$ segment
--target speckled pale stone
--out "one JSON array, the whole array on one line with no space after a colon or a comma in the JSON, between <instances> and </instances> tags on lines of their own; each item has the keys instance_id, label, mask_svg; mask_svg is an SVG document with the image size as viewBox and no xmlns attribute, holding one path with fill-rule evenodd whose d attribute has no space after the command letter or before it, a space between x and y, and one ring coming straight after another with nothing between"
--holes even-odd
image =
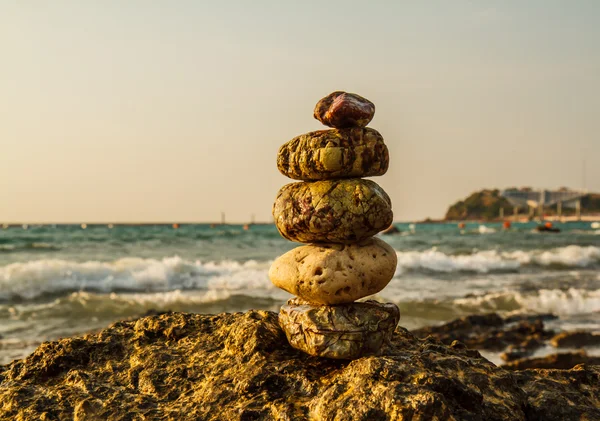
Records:
<instances>
[{"instance_id":1,"label":"speckled pale stone","mask_svg":"<svg viewBox=\"0 0 600 421\"><path fill-rule=\"evenodd\" d=\"M273 214L276 225L282 236L290 240L305 243L355 243L372 236L392 224L393 217L390 198L381 187L372 181L361 179L343 179L312 182L299 182L286 185L280 189L273 207Z\"/></svg>"},{"instance_id":2,"label":"speckled pale stone","mask_svg":"<svg viewBox=\"0 0 600 421\"><path fill-rule=\"evenodd\" d=\"M297 298L289 300L287 304L282 306L279 315L279 322L286 335L291 346L313 356L317 356L338 359L354 359L367 355L379 355L385 342L388 343L400 319L400 312L396 305L389 303L379 303L375 301L359 302L334 306L319 306L311 305Z\"/></svg>"},{"instance_id":3,"label":"speckled pale stone","mask_svg":"<svg viewBox=\"0 0 600 421\"><path fill-rule=\"evenodd\" d=\"M382 240L375 238L370 238L358 244L347 245L339 244L328 244L300 246L286 253L275 260L269 271L269 277L274 285L291 293L311 303L329 305L345 303L350 303L356 300L376 293L382 290L394 276L397 262L397 256L393 248Z\"/></svg>"},{"instance_id":4,"label":"speckled pale stone","mask_svg":"<svg viewBox=\"0 0 600 421\"><path fill-rule=\"evenodd\" d=\"M356 127L365 127L373 118L375 111L375 105L370 101L363 97L356 94L340 91L336 91L323 98L316 104L314 112L314 117L325 125L331 127L339 128Z\"/></svg>"},{"instance_id":5,"label":"speckled pale stone","mask_svg":"<svg viewBox=\"0 0 600 421\"><path fill-rule=\"evenodd\" d=\"M370 128L352 128L348 129L335 129L310 132L296 137L280 147L277 158L277 165L280 172L290 178L300 180L322 180L338 178L380 176L386 173L389 163L389 152L380 133Z\"/></svg>"}]
</instances>

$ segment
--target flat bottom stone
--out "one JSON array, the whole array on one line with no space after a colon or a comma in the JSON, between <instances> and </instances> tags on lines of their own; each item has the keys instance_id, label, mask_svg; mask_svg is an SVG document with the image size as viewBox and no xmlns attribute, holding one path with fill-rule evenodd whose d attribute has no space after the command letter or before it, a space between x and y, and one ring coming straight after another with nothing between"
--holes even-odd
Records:
<instances>
[{"instance_id":1,"label":"flat bottom stone","mask_svg":"<svg viewBox=\"0 0 600 421\"><path fill-rule=\"evenodd\" d=\"M400 319L400 312L397 306L391 303L381 303L374 301L356 302L332 306L318 305L311 304L298 298L292 298L287 304L282 306L279 315L279 323L286 335L291 346L313 356L317 356L336 359L354 359L368 355L379 355L384 343L388 343Z\"/></svg>"}]
</instances>

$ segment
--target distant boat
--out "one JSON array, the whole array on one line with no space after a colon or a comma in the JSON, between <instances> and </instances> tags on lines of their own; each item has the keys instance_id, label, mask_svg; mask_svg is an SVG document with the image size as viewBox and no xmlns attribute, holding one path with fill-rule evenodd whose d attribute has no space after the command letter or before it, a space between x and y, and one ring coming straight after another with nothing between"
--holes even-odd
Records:
<instances>
[{"instance_id":1,"label":"distant boat","mask_svg":"<svg viewBox=\"0 0 600 421\"><path fill-rule=\"evenodd\" d=\"M84 230L87 229L87 224L83 223L80 225L82 230L83 228Z\"/></svg>"},{"instance_id":2,"label":"distant boat","mask_svg":"<svg viewBox=\"0 0 600 421\"><path fill-rule=\"evenodd\" d=\"M173 223L175 224L172 224L172 228L175 229L177 229L181 226L177 223Z\"/></svg>"},{"instance_id":3,"label":"distant boat","mask_svg":"<svg viewBox=\"0 0 600 421\"><path fill-rule=\"evenodd\" d=\"M543 232L558 233L562 231L558 228L554 227L552 223L548 222L540 226L539 224L535 229L539 232Z\"/></svg>"},{"instance_id":4,"label":"distant boat","mask_svg":"<svg viewBox=\"0 0 600 421\"><path fill-rule=\"evenodd\" d=\"M113 229L114 225L111 223L107 225L108 229Z\"/></svg>"}]
</instances>

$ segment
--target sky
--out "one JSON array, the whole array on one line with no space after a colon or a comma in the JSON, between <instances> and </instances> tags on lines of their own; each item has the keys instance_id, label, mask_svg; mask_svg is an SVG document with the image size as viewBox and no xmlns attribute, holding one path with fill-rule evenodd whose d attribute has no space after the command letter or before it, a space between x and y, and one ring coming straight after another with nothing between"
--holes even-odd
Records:
<instances>
[{"instance_id":1,"label":"sky","mask_svg":"<svg viewBox=\"0 0 600 421\"><path fill-rule=\"evenodd\" d=\"M230 222L271 221L271 207L278 189L289 182L275 167L278 146L303 133L326 128L311 117L315 103L335 89L358 93L376 103L376 114L370 125L382 134L390 151L390 170L382 177L372 178L391 196L396 222L443 217L448 206L478 189L523 186L542 188L572 187L600 191L600 2L595 0L561 1L339 1L154 1L130 0L27 2L0 0L0 222L184 222L219 221L223 211Z\"/></svg>"}]
</instances>

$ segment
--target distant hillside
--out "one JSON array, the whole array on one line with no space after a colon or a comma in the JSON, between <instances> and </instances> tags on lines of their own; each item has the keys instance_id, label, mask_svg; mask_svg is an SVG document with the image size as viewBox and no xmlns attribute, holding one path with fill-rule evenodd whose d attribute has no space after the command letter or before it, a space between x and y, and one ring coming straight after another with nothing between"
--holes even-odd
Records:
<instances>
[{"instance_id":1,"label":"distant hillside","mask_svg":"<svg viewBox=\"0 0 600 421\"><path fill-rule=\"evenodd\" d=\"M500 212L500 208L504 208L504 212L508 214L513 212L513 208L506 198L500 197L500 190L497 189L493 190L486 189L481 191L473 193L465 199L457 202L448 208L445 218L447 220L492 220L497 218Z\"/></svg>"},{"instance_id":2,"label":"distant hillside","mask_svg":"<svg viewBox=\"0 0 600 421\"><path fill-rule=\"evenodd\" d=\"M513 211L513 207L508 200L500 195L500 190L496 189L493 190L485 189L480 191L473 193L465 199L457 202L449 207L446 214L445 219L449 221L462 220L478 220L491 221L499 218L500 210L502 207L506 216L512 215ZM591 193L581 198L581 210L582 214L600 212L600 194ZM544 209L545 215L552 215L556 214L556 206ZM574 209L563 207L562 215L574 215ZM519 209L521 214L528 211L524 209Z\"/></svg>"}]
</instances>

